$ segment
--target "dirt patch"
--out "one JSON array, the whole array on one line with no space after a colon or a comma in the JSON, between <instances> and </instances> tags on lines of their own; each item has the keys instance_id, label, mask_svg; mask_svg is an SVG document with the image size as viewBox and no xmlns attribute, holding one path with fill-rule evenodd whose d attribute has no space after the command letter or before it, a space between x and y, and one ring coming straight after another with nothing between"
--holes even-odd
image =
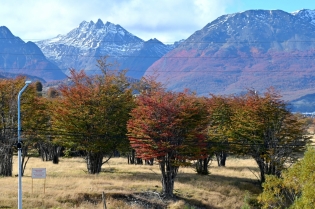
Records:
<instances>
[{"instance_id":1,"label":"dirt patch","mask_svg":"<svg viewBox=\"0 0 315 209\"><path fill-rule=\"evenodd\" d=\"M111 195L112 198L120 200L125 202L130 205L135 205L140 206L144 208L160 209L164 209L167 208L167 203L166 203L163 201L158 193L150 192L143 192L145 193L126 194L115 194Z\"/></svg>"},{"instance_id":2,"label":"dirt patch","mask_svg":"<svg viewBox=\"0 0 315 209\"><path fill-rule=\"evenodd\" d=\"M175 197L171 199L166 199L162 197L159 193L155 192L147 191L148 192L134 193L105 193L106 202L114 200L121 202L133 208L137 208L142 209L140 208L164 209L168 208L169 205L181 201L192 207L196 209L201 209L216 208L214 207L210 207L194 201L185 199L179 197ZM73 197L65 197L57 201L64 203L69 203L74 206L78 207L82 204L87 204L98 205L103 204L103 195L94 193L80 193Z\"/></svg>"},{"instance_id":3,"label":"dirt patch","mask_svg":"<svg viewBox=\"0 0 315 209\"><path fill-rule=\"evenodd\" d=\"M163 209L167 207L167 204L163 202L163 201L158 193L150 192L146 192L144 193L109 193L105 194L106 199L106 203L110 199L121 201L129 205L136 206L139 208ZM80 193L76 195L74 196L76 197L62 197L64 198L58 200L59 202L64 203L69 203L77 207L84 203L88 203L93 205L97 205L102 203L103 201L103 196L102 194L90 193Z\"/></svg>"},{"instance_id":4,"label":"dirt patch","mask_svg":"<svg viewBox=\"0 0 315 209\"><path fill-rule=\"evenodd\" d=\"M151 192L150 191L146 192L130 194L115 194L111 195L112 198L117 199L126 203L130 205L136 205L141 208L163 209L169 208L168 206L177 202L184 202L183 206L189 206L189 208L200 209L215 209L215 207L206 206L201 203L197 201L190 200L179 197L175 197L170 199L166 199L162 197L159 193L155 192Z\"/></svg>"}]
</instances>

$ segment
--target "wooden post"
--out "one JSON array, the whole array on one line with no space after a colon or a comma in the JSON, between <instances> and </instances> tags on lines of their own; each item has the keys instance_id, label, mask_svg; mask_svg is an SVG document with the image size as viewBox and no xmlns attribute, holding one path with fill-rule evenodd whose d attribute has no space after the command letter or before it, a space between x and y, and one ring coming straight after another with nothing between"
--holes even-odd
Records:
<instances>
[{"instance_id":1,"label":"wooden post","mask_svg":"<svg viewBox=\"0 0 315 209\"><path fill-rule=\"evenodd\" d=\"M106 197L104 191L102 193L103 207L103 209L107 209L106 204Z\"/></svg>"}]
</instances>

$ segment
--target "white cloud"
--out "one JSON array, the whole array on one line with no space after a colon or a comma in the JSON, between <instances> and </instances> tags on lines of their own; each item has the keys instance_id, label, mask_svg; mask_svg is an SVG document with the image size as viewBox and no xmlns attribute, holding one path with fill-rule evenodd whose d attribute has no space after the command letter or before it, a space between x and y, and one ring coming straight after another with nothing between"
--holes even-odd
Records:
<instances>
[{"instance_id":1,"label":"white cloud","mask_svg":"<svg viewBox=\"0 0 315 209\"><path fill-rule=\"evenodd\" d=\"M117 1L109 0L91 0L87 1L83 0L29 0L27 1L13 0L1 2L0 13L0 24L8 27L14 35L18 36L25 40L36 39L44 39L54 37L59 34L64 34L75 28L83 21L95 21L99 18L105 22L107 21L120 25L133 34L145 40L152 38L156 38L164 42L173 42L187 37L207 24L219 16L225 14L226 8L232 0L121 0Z\"/></svg>"},{"instance_id":2,"label":"white cloud","mask_svg":"<svg viewBox=\"0 0 315 209\"><path fill-rule=\"evenodd\" d=\"M149 3L143 4L144 1L138 0L134 0L127 4L121 5L113 11L113 16L115 19L108 20L116 23L116 19L121 25L135 34L139 34L140 37L144 39L153 38L157 38L163 41L168 41L172 42L184 38L186 38L195 31L200 29L220 15L224 14L227 1L207 0L199 1L201 0L171 0L173 1L166 0L152 1L154 0L145 1ZM164 37L163 40L159 37Z\"/></svg>"}]
</instances>

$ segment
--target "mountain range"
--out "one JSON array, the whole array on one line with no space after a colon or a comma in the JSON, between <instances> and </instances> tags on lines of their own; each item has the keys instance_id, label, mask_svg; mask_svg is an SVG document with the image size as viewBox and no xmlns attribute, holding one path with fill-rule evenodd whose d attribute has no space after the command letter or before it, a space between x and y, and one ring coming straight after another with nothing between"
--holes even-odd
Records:
<instances>
[{"instance_id":1,"label":"mountain range","mask_svg":"<svg viewBox=\"0 0 315 209\"><path fill-rule=\"evenodd\" d=\"M211 93L224 95L231 94L240 94L249 89L254 89L263 93L268 87L273 86L283 95L285 100L293 102L293 110L303 111L303 104L308 105L307 111L312 109L310 105L314 96L307 96L315 94L315 10L304 10L289 13L279 10L250 10L221 16L187 38L171 45L166 45L154 38L146 41L130 33L120 26L109 22L104 23L99 19L96 23L83 21L78 27L63 35L59 35L54 38L35 42L24 42L17 37L13 36L6 27L0 27L0 53L4 54L0 60L0 76L2 71L9 73L22 73L40 77L48 81L64 79L71 67L77 70L85 69L88 74L99 73L95 60L102 56L108 55L111 62L117 62L120 69L128 69L128 76L138 79L144 76L153 76L166 85L168 89L178 91L188 88L198 94L207 96Z\"/></svg>"},{"instance_id":2,"label":"mountain range","mask_svg":"<svg viewBox=\"0 0 315 209\"><path fill-rule=\"evenodd\" d=\"M291 100L295 99L304 94L315 93L315 36L314 11L308 10L302 10L292 14L279 10L268 11L264 10L250 10L244 12L221 16L193 34L173 50L169 52L156 62L146 71L145 75L158 74L158 80L167 83L168 88L179 91L188 88L202 95L207 95L211 92L217 94L237 94L252 88L260 92L273 85L284 97Z\"/></svg>"}]
</instances>

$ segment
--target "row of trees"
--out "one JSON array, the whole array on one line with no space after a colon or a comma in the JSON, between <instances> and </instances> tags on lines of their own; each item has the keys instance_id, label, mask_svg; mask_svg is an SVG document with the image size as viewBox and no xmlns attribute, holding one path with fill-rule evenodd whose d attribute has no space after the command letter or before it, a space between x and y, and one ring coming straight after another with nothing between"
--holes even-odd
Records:
<instances>
[{"instance_id":1,"label":"row of trees","mask_svg":"<svg viewBox=\"0 0 315 209\"><path fill-rule=\"evenodd\" d=\"M225 160L228 152L238 155L250 155L256 162L260 171L260 181L264 182L267 175L279 176L287 163L291 163L297 160L297 154L304 150L309 139L306 135L305 124L289 111L277 92L271 88L263 95L259 95L253 90L242 96L221 97L212 95L212 98L203 98L187 92L180 93L170 92L162 88L142 93L136 100L136 106L131 113L131 118L128 122L128 134L132 148L136 150L140 158L148 159L154 157L159 162L162 175L163 193L168 196L172 196L174 181L180 165L185 165L193 159L196 163L198 173L208 174L208 162L215 154L219 165L225 165Z\"/></svg>"},{"instance_id":2,"label":"row of trees","mask_svg":"<svg viewBox=\"0 0 315 209\"><path fill-rule=\"evenodd\" d=\"M305 128L303 123L287 109L286 104L275 90L269 88L263 96L252 91L240 96L224 96L199 97L195 94L188 91L180 92L168 91L153 80L145 80L133 86L125 76L125 72L113 71L105 58L98 61L98 65L102 71L103 75L88 76L83 71L78 72L71 70L70 82L50 91L50 97L44 97L38 94L38 85L33 85L23 94L22 107L23 134L25 141L25 157L27 153L27 145L36 145L40 151L43 159L53 158L57 162L61 147L65 147L69 150L79 150L86 157L87 169L90 174L100 173L102 165L118 150L120 153L135 152L137 157L146 160L156 159L159 164L162 175L163 194L167 197L173 196L174 181L180 166L185 166L195 163L197 172L201 174L208 174L208 162L216 155L219 166L224 166L227 154L250 155L255 159L260 170L260 180L264 183L266 174L280 176L287 162L293 162L296 158L295 154L303 150L308 139L305 135ZM8 176L12 175L12 163L13 145L16 140L16 98L17 92L24 83L22 77L14 80L4 80L0 81L1 113L0 175ZM134 95L136 89L138 94Z\"/></svg>"},{"instance_id":3,"label":"row of trees","mask_svg":"<svg viewBox=\"0 0 315 209\"><path fill-rule=\"evenodd\" d=\"M106 59L102 59L98 62L100 67L103 71L103 75L89 77L82 71L78 73L71 69L70 82L60 86L56 89L52 88L48 91L48 97L42 95L39 81L29 86L23 95L21 102L21 108L23 135L23 160L27 155L27 150L30 145L37 148L43 160L53 160L54 163L58 163L58 159L62 146L70 150L76 150L86 157L88 172L92 174L99 173L103 163L103 156L111 156L116 151L126 152L129 148L128 143L126 124L129 117L129 113L134 104L131 87L123 72L109 71L110 65L106 64ZM0 109L1 121L0 152L0 176L12 176L12 161L14 146L17 140L17 94L24 84L26 78L21 77L11 80L0 80L0 94L1 98ZM23 167L26 167L27 159L23 161Z\"/></svg>"}]
</instances>

